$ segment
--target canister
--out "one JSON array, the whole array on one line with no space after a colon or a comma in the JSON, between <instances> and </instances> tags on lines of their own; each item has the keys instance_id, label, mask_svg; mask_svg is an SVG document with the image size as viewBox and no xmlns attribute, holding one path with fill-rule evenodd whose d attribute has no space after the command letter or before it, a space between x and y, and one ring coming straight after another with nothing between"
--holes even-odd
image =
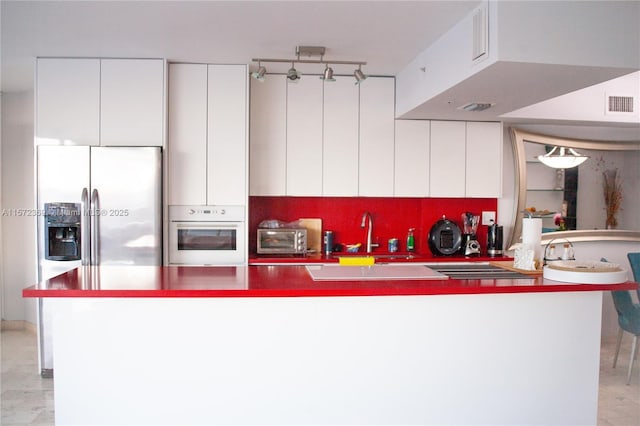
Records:
<instances>
[{"instance_id":1,"label":"canister","mask_svg":"<svg viewBox=\"0 0 640 426\"><path fill-rule=\"evenodd\" d=\"M392 253L398 251L398 239L396 238L392 238L388 240L388 251Z\"/></svg>"},{"instance_id":2,"label":"canister","mask_svg":"<svg viewBox=\"0 0 640 426\"><path fill-rule=\"evenodd\" d=\"M324 253L328 255L332 253L333 243L333 231L328 230L324 232Z\"/></svg>"}]
</instances>

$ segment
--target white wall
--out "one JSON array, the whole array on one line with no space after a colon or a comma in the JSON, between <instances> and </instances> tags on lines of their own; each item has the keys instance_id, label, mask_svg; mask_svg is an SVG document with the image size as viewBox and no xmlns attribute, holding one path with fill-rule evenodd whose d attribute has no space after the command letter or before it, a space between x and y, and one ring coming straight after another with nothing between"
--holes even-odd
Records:
<instances>
[{"instance_id":1,"label":"white wall","mask_svg":"<svg viewBox=\"0 0 640 426\"><path fill-rule=\"evenodd\" d=\"M630 74L541 102L513 111L502 116L506 119L518 118L520 119L529 118L549 120L556 120L560 117L564 120L578 120L583 121L640 123L640 109L639 105L640 89L640 72L635 72ZM635 96L634 113L608 113L606 108L608 96ZM575 108L575 105L580 105L580 108Z\"/></svg>"},{"instance_id":2,"label":"white wall","mask_svg":"<svg viewBox=\"0 0 640 426\"><path fill-rule=\"evenodd\" d=\"M617 170L622 186L622 206L617 216L618 224L618 229L627 229L640 231L640 151L622 152L583 150L579 152L589 155L590 159L579 166L578 193L577 209L579 213L577 225L578 229L604 229L606 222L606 214L603 191L603 180L602 171L607 170Z\"/></svg>"},{"instance_id":3,"label":"white wall","mask_svg":"<svg viewBox=\"0 0 640 426\"><path fill-rule=\"evenodd\" d=\"M4 279L3 246L2 241L4 241L2 229L2 220L0 220L0 320L4 319ZM0 92L0 213L3 207L2 198L2 153L2 123L3 119L2 112L2 92ZM0 81L1 79L1 70L0 72Z\"/></svg>"},{"instance_id":4,"label":"white wall","mask_svg":"<svg viewBox=\"0 0 640 426\"><path fill-rule=\"evenodd\" d=\"M2 188L1 192L2 216L2 276L3 280L2 295L4 303L3 320L26 320L36 324L36 305L34 299L23 299L21 293L23 288L36 283L36 218L33 214L21 215L12 209L31 209L35 208L34 181L34 153L33 92L22 92L18 93L2 93L2 141L1 154Z\"/></svg>"}]
</instances>

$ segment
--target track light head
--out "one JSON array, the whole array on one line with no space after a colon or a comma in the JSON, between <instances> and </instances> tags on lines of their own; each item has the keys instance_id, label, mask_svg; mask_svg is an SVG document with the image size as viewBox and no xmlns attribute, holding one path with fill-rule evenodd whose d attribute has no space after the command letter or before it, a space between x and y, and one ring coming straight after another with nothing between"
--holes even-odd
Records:
<instances>
[{"instance_id":1,"label":"track light head","mask_svg":"<svg viewBox=\"0 0 640 426\"><path fill-rule=\"evenodd\" d=\"M325 81L332 81L330 82L336 81L334 77L333 79L333 70L330 66L329 68L328 64L327 64L322 76L319 78Z\"/></svg>"},{"instance_id":2,"label":"track light head","mask_svg":"<svg viewBox=\"0 0 640 426\"><path fill-rule=\"evenodd\" d=\"M359 84L367 78L367 76L362 72L360 67L354 71L354 76L356 80L355 84L357 85Z\"/></svg>"},{"instance_id":3,"label":"track light head","mask_svg":"<svg viewBox=\"0 0 640 426\"><path fill-rule=\"evenodd\" d=\"M295 82L297 83L301 77L301 74L294 68L294 64L292 62L292 65L290 69L289 69L287 73L287 77L290 82Z\"/></svg>"},{"instance_id":4,"label":"track light head","mask_svg":"<svg viewBox=\"0 0 640 426\"><path fill-rule=\"evenodd\" d=\"M263 82L265 78L266 70L267 69L263 66L259 66L258 70L252 73L251 76L253 78L261 82Z\"/></svg>"}]
</instances>

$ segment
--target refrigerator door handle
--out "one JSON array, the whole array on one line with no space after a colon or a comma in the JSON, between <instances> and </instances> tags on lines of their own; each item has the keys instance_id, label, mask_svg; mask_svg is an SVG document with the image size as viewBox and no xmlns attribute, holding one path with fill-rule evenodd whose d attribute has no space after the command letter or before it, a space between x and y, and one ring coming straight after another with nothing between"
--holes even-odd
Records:
<instances>
[{"instance_id":1,"label":"refrigerator door handle","mask_svg":"<svg viewBox=\"0 0 640 426\"><path fill-rule=\"evenodd\" d=\"M99 226L100 206L98 190L94 188L91 195L91 239L91 260L90 265L99 265Z\"/></svg>"},{"instance_id":2,"label":"refrigerator door handle","mask_svg":"<svg viewBox=\"0 0 640 426\"><path fill-rule=\"evenodd\" d=\"M85 186L82 191L81 200L81 213L80 234L81 256L81 264L84 266L89 265L90 261L89 232L90 234L89 221L90 214L89 205L89 199L88 190Z\"/></svg>"}]
</instances>

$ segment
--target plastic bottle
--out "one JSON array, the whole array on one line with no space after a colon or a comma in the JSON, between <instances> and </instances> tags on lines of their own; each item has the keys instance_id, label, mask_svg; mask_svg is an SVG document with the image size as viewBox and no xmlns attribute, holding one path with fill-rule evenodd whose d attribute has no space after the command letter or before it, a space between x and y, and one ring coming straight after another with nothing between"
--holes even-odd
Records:
<instances>
[{"instance_id":1,"label":"plastic bottle","mask_svg":"<svg viewBox=\"0 0 640 426\"><path fill-rule=\"evenodd\" d=\"M408 232L406 244L407 251L412 253L415 249L414 230L416 228L410 228Z\"/></svg>"}]
</instances>

